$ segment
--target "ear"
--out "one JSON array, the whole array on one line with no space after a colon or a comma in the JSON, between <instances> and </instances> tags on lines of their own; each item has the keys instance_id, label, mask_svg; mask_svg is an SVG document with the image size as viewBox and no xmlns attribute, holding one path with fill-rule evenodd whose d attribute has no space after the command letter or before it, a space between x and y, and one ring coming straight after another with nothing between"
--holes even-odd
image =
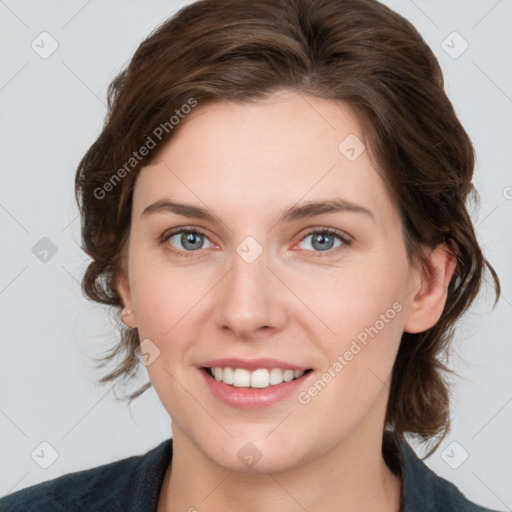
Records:
<instances>
[{"instance_id":1,"label":"ear","mask_svg":"<svg viewBox=\"0 0 512 512\"><path fill-rule=\"evenodd\" d=\"M422 268L416 271L416 284L415 288L418 288L418 276L419 278L419 289L414 291L414 295L409 305L404 324L404 331L410 333L417 333L425 331L435 325L439 319L442 313L446 302L448 286L456 268L456 256L446 243L442 243L432 250L428 256L428 260L431 268L431 273Z\"/></svg>"},{"instance_id":2,"label":"ear","mask_svg":"<svg viewBox=\"0 0 512 512\"><path fill-rule=\"evenodd\" d=\"M134 309L131 294L128 276L124 269L120 269L117 273L115 279L115 286L118 293L121 298L125 308L123 312L122 320L128 327L133 328L137 328L136 319L133 310ZM129 314L126 310L131 311Z\"/></svg>"}]
</instances>

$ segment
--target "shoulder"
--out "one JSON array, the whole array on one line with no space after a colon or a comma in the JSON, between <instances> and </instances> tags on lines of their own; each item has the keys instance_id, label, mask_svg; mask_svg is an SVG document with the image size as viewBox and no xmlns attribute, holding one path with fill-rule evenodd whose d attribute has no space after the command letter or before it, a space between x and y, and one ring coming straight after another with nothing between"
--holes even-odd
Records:
<instances>
[{"instance_id":1,"label":"shoulder","mask_svg":"<svg viewBox=\"0 0 512 512\"><path fill-rule=\"evenodd\" d=\"M416 454L406 441L402 437L386 432L383 448L388 453L387 457L397 456L399 460L398 464L402 480L402 499L404 512L411 512L419 510L426 512L497 512L478 505L468 500L454 484L439 476L428 467Z\"/></svg>"},{"instance_id":2,"label":"shoulder","mask_svg":"<svg viewBox=\"0 0 512 512\"><path fill-rule=\"evenodd\" d=\"M130 457L125 459L108 464L72 473L28 487L8 495L0 499L0 508L1 512L64 511L72 503L87 503L93 511L99 503L107 509L108 502L115 502L120 499L125 500L123 490L130 487L130 483L135 477L140 457ZM102 488L106 490L108 487L108 492L99 492Z\"/></svg>"},{"instance_id":3,"label":"shoulder","mask_svg":"<svg viewBox=\"0 0 512 512\"><path fill-rule=\"evenodd\" d=\"M156 503L165 471L170 461L172 450L172 439L165 441L145 454L133 456L92 468L67 474L23 489L0 498L0 512L69 512L69 510L84 511L98 510L111 512L115 511L152 510L152 506Z\"/></svg>"}]
</instances>

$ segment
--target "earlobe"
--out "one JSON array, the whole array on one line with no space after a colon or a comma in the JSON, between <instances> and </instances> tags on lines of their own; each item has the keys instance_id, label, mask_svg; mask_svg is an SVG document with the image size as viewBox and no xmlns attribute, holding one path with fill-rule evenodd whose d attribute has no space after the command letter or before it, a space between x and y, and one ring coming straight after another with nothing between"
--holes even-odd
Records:
<instances>
[{"instance_id":1,"label":"earlobe","mask_svg":"<svg viewBox=\"0 0 512 512\"><path fill-rule=\"evenodd\" d=\"M428 259L430 266L430 273L425 269L420 270L420 287L415 291L412 299L409 303L409 309L404 324L404 331L410 333L417 333L425 331L435 325L441 316L446 302L448 286L455 271L456 267L456 256L445 242L439 245L429 254Z\"/></svg>"},{"instance_id":2,"label":"earlobe","mask_svg":"<svg viewBox=\"0 0 512 512\"><path fill-rule=\"evenodd\" d=\"M124 308L121 314L121 318L124 324L129 327L131 328L135 328L137 327L136 320L134 315L135 311L130 309Z\"/></svg>"},{"instance_id":3,"label":"earlobe","mask_svg":"<svg viewBox=\"0 0 512 512\"><path fill-rule=\"evenodd\" d=\"M117 273L115 279L115 283L116 289L125 307L122 311L121 318L124 324L131 328L137 328L136 319L134 313L129 282L128 278L124 269L120 269Z\"/></svg>"}]
</instances>

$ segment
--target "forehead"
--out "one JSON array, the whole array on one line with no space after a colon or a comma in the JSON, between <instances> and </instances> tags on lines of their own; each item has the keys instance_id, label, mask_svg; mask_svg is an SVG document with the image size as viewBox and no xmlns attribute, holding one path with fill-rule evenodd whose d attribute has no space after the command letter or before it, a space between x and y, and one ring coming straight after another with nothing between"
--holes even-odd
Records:
<instances>
[{"instance_id":1,"label":"forehead","mask_svg":"<svg viewBox=\"0 0 512 512\"><path fill-rule=\"evenodd\" d=\"M173 197L225 207L232 204L238 211L256 209L261 215L261 205L281 207L285 203L329 197L339 197L384 211L391 209L390 199L379 172L374 167L357 117L350 107L341 102L288 91L281 91L266 99L250 102L218 101L197 106L181 123L179 129L153 164L142 169L135 188L134 207L141 211L149 202L161 199L167 194Z\"/></svg>"}]
</instances>

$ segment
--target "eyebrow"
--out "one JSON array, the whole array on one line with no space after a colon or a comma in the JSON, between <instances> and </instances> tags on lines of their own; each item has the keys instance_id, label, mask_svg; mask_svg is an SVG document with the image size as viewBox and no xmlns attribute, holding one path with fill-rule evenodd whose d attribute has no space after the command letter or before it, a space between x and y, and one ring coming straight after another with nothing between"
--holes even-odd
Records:
<instances>
[{"instance_id":1,"label":"eyebrow","mask_svg":"<svg viewBox=\"0 0 512 512\"><path fill-rule=\"evenodd\" d=\"M324 214L342 212L352 212L362 214L374 219L374 214L368 209L362 206L347 200L340 198L326 200L312 201L293 205L285 209L281 214L277 223L280 223L312 217ZM180 215L186 217L209 221L213 223L219 220L207 209L190 204L166 199L161 199L146 207L142 212L141 217L157 213L171 213Z\"/></svg>"}]
</instances>

